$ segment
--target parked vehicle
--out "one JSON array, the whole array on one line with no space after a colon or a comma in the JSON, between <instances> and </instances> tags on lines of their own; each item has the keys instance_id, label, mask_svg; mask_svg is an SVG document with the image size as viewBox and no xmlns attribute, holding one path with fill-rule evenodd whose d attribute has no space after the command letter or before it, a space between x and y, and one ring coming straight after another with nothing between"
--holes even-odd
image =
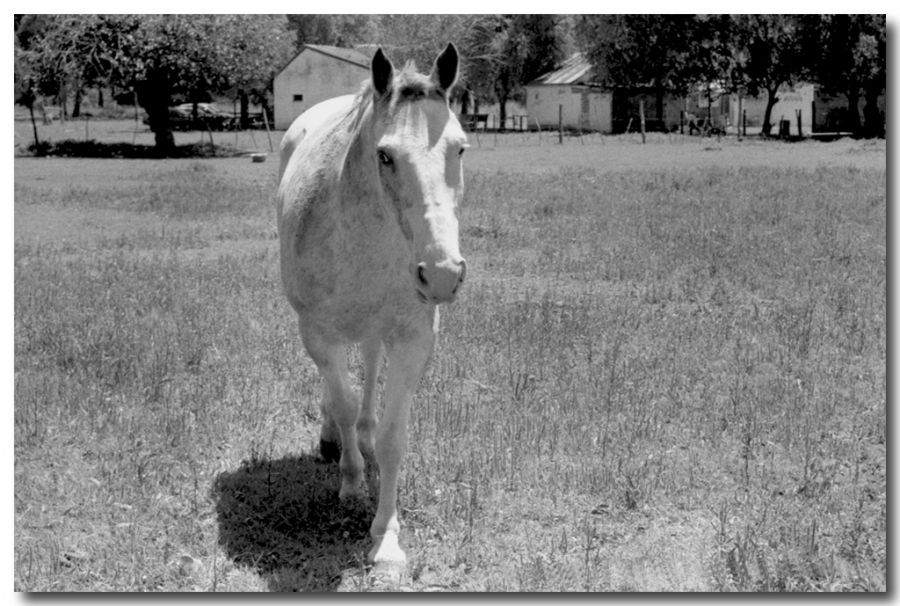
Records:
<instances>
[{"instance_id":1,"label":"parked vehicle","mask_svg":"<svg viewBox=\"0 0 900 606\"><path fill-rule=\"evenodd\" d=\"M216 131L231 130L237 126L238 120L232 113L223 111L211 103L198 103L196 119L193 110L193 103L183 103L169 108L169 120L172 130L180 131L197 130L212 130ZM144 120L145 124L150 123L148 118Z\"/></svg>"}]
</instances>

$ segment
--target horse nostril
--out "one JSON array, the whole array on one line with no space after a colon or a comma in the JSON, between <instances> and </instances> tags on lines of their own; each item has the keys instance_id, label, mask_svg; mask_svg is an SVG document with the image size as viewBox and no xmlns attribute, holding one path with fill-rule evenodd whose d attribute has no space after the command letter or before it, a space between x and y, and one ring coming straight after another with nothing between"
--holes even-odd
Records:
<instances>
[{"instance_id":1,"label":"horse nostril","mask_svg":"<svg viewBox=\"0 0 900 606\"><path fill-rule=\"evenodd\" d=\"M427 286L428 282L425 276L425 264L419 264L417 268L417 278L422 286Z\"/></svg>"},{"instance_id":2,"label":"horse nostril","mask_svg":"<svg viewBox=\"0 0 900 606\"><path fill-rule=\"evenodd\" d=\"M453 287L452 294L455 295L458 291L462 284L465 278L466 272L466 263L464 259L460 263L460 269L458 277L455 286Z\"/></svg>"}]
</instances>

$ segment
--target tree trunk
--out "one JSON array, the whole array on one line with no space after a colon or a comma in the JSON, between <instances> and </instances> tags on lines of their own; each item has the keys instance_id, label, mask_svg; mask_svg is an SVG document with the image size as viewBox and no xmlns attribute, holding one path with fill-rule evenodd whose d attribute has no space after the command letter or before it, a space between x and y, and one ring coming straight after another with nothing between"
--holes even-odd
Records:
<instances>
[{"instance_id":1,"label":"tree trunk","mask_svg":"<svg viewBox=\"0 0 900 606\"><path fill-rule=\"evenodd\" d=\"M246 91L242 90L239 91L240 111L240 128L244 130L248 129L250 125L249 114L249 97Z\"/></svg>"},{"instance_id":2,"label":"tree trunk","mask_svg":"<svg viewBox=\"0 0 900 606\"><path fill-rule=\"evenodd\" d=\"M884 137L885 130L877 104L878 97L881 91L874 86L866 87L865 98L865 106L863 110L864 118L864 130L866 138Z\"/></svg>"},{"instance_id":3,"label":"tree trunk","mask_svg":"<svg viewBox=\"0 0 900 606\"><path fill-rule=\"evenodd\" d=\"M665 91L662 86L658 86L656 93L656 119L660 125L664 124L664 99Z\"/></svg>"},{"instance_id":4,"label":"tree trunk","mask_svg":"<svg viewBox=\"0 0 900 606\"><path fill-rule=\"evenodd\" d=\"M461 109L461 114L466 116L469 112L470 98L470 93L468 89L464 89L460 97Z\"/></svg>"},{"instance_id":5,"label":"tree trunk","mask_svg":"<svg viewBox=\"0 0 900 606\"><path fill-rule=\"evenodd\" d=\"M76 118L80 117L81 112L81 108L83 93L80 87L76 89L73 105L72 118Z\"/></svg>"},{"instance_id":6,"label":"tree trunk","mask_svg":"<svg viewBox=\"0 0 900 606\"><path fill-rule=\"evenodd\" d=\"M506 109L506 104L508 96L505 93L498 98L499 104L499 126L498 130L501 132L505 132L505 127L507 114Z\"/></svg>"},{"instance_id":7,"label":"tree trunk","mask_svg":"<svg viewBox=\"0 0 900 606\"><path fill-rule=\"evenodd\" d=\"M57 100L60 108L59 117L60 122L64 122L68 119L67 94L68 94L65 85L61 85L59 92L57 96Z\"/></svg>"},{"instance_id":8,"label":"tree trunk","mask_svg":"<svg viewBox=\"0 0 900 606\"><path fill-rule=\"evenodd\" d=\"M38 131L35 119L34 112L34 106L33 102L28 104L33 131L35 142L35 146L36 150L40 151L40 142L38 136Z\"/></svg>"},{"instance_id":9,"label":"tree trunk","mask_svg":"<svg viewBox=\"0 0 900 606\"><path fill-rule=\"evenodd\" d=\"M159 155L163 157L170 155L174 151L175 145L174 138L169 119L169 107L171 95L168 79L163 74L149 75L147 81L140 83L137 90L139 103L147 112L150 129L154 133L156 150Z\"/></svg>"},{"instance_id":10,"label":"tree trunk","mask_svg":"<svg viewBox=\"0 0 900 606\"><path fill-rule=\"evenodd\" d=\"M764 114L762 129L762 134L768 138L771 134L772 125L771 122L772 110L774 106L778 101L777 92L777 88L773 90L767 90L767 102Z\"/></svg>"},{"instance_id":11,"label":"tree trunk","mask_svg":"<svg viewBox=\"0 0 900 606\"><path fill-rule=\"evenodd\" d=\"M853 87L847 92L848 104L848 116L849 122L847 126L854 136L858 136L862 134L859 112L859 101L860 95L858 89Z\"/></svg>"}]
</instances>

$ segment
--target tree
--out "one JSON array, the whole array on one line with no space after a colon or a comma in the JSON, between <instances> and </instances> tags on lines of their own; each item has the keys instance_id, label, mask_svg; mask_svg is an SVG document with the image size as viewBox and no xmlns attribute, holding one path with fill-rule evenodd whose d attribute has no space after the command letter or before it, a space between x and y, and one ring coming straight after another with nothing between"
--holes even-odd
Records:
<instances>
[{"instance_id":1,"label":"tree","mask_svg":"<svg viewBox=\"0 0 900 606\"><path fill-rule=\"evenodd\" d=\"M478 98L492 99L495 94L493 84L504 60L502 44L497 36L503 32L503 18L499 15L484 15L473 21L460 40L460 52L465 58L458 88L464 91L463 101L466 105L472 96L475 100L474 113L478 113ZM462 113L469 113L466 106Z\"/></svg>"},{"instance_id":2,"label":"tree","mask_svg":"<svg viewBox=\"0 0 900 606\"><path fill-rule=\"evenodd\" d=\"M877 106L877 99L884 90L886 83L886 36L884 15L856 14L857 15L805 15L801 17L803 24L801 42L807 62L807 76L821 87L825 93L846 96L848 103L849 128L856 134L871 136L883 135L884 124ZM860 98L865 98L865 126L860 122L859 103Z\"/></svg>"},{"instance_id":3,"label":"tree","mask_svg":"<svg viewBox=\"0 0 900 606\"><path fill-rule=\"evenodd\" d=\"M710 77L709 69L698 71L695 63L697 35L697 21L693 15L663 15L619 14L615 15L588 15L581 18L576 25L576 34L581 47L595 67L598 82L612 88L651 87L656 92L656 116L661 119L663 112L663 101L665 93L686 94L701 72L705 78Z\"/></svg>"},{"instance_id":4,"label":"tree","mask_svg":"<svg viewBox=\"0 0 900 606\"><path fill-rule=\"evenodd\" d=\"M221 15L220 20L220 28L232 35L226 35L219 52L221 59L221 70L225 76L224 85L235 90L240 103L240 124L243 129L249 126L249 103L251 98L263 106L263 111L269 111L265 92L274 75L275 70L281 68L288 59L294 48L289 35L286 30L287 24L284 17L279 15ZM280 33L280 37L263 45L262 42L268 40L271 35Z\"/></svg>"},{"instance_id":5,"label":"tree","mask_svg":"<svg viewBox=\"0 0 900 606\"><path fill-rule=\"evenodd\" d=\"M765 91L767 100L761 133L768 137L771 133L771 119L772 109L778 100L777 93L781 86L794 84L804 73L806 60L802 48L801 22L795 15L735 15L734 20L734 41L736 61L735 80L741 88L754 97Z\"/></svg>"},{"instance_id":6,"label":"tree","mask_svg":"<svg viewBox=\"0 0 900 606\"><path fill-rule=\"evenodd\" d=\"M147 111L149 125L154 134L158 152L162 155L170 154L174 147L174 139L169 122L169 107L175 94L196 102L214 93L233 88L249 87L251 82L268 82L276 69L285 62L292 46L285 18L253 15L51 15L48 26L41 31L31 45L35 54L34 68L40 83L58 82L64 92L67 85L78 88L94 82L135 90L139 104Z\"/></svg>"},{"instance_id":7,"label":"tree","mask_svg":"<svg viewBox=\"0 0 900 606\"><path fill-rule=\"evenodd\" d=\"M471 24L463 37L463 47L468 53L469 67L465 76L467 84L484 96L493 97L499 105L500 130L506 127L506 102L522 93L525 84L559 64L564 57L566 41L562 19L557 15L540 14L536 15L489 15L481 16Z\"/></svg>"},{"instance_id":8,"label":"tree","mask_svg":"<svg viewBox=\"0 0 900 606\"><path fill-rule=\"evenodd\" d=\"M862 77L865 102L864 112L865 126L864 134L869 137L885 137L885 122L877 104L878 98L886 89L886 19L884 14L878 15L861 15L860 17L868 21L868 26L861 35L856 47L856 54Z\"/></svg>"},{"instance_id":9,"label":"tree","mask_svg":"<svg viewBox=\"0 0 900 606\"><path fill-rule=\"evenodd\" d=\"M298 51L304 44L317 44L347 47L362 44L370 44L375 40L378 16L365 14L335 15L291 14L287 16L289 29L295 32L295 47Z\"/></svg>"},{"instance_id":10,"label":"tree","mask_svg":"<svg viewBox=\"0 0 900 606\"><path fill-rule=\"evenodd\" d=\"M33 75L33 55L21 47L17 38L14 47L14 101L25 106L29 110L36 146L40 145L34 113L34 104L36 97Z\"/></svg>"}]
</instances>

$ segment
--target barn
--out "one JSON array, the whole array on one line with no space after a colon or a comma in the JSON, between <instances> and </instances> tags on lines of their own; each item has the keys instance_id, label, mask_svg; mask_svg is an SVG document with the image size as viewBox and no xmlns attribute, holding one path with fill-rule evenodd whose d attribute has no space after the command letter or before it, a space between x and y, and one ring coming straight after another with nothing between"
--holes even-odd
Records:
<instances>
[{"instance_id":1,"label":"barn","mask_svg":"<svg viewBox=\"0 0 900 606\"><path fill-rule=\"evenodd\" d=\"M302 47L296 56L275 76L273 84L274 118L276 129L287 129L296 117L317 103L336 96L358 92L363 81L369 77L371 56L359 50L331 46L307 44Z\"/></svg>"},{"instance_id":2,"label":"barn","mask_svg":"<svg viewBox=\"0 0 900 606\"><path fill-rule=\"evenodd\" d=\"M545 128L555 128L559 125L561 107L563 128L608 132L612 131L612 93L600 87L592 82L593 69L588 59L581 53L574 53L556 69L541 76L526 84L526 105L530 124Z\"/></svg>"}]
</instances>

